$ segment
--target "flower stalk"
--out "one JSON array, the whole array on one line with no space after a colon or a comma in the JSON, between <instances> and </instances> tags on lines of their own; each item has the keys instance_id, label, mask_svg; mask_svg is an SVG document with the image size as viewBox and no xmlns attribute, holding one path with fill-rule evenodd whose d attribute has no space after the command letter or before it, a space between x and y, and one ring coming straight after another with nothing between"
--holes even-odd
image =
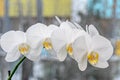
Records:
<instances>
[{"instance_id":1,"label":"flower stalk","mask_svg":"<svg viewBox=\"0 0 120 80\"><path fill-rule=\"evenodd\" d=\"M16 65L11 73L8 78L8 80L12 80L11 79L19 66L26 58L25 56L23 57L22 57L18 63Z\"/></svg>"},{"instance_id":2,"label":"flower stalk","mask_svg":"<svg viewBox=\"0 0 120 80\"><path fill-rule=\"evenodd\" d=\"M8 74L9 77L11 73L11 72L9 69ZM11 79L10 78L10 80L11 80Z\"/></svg>"}]
</instances>

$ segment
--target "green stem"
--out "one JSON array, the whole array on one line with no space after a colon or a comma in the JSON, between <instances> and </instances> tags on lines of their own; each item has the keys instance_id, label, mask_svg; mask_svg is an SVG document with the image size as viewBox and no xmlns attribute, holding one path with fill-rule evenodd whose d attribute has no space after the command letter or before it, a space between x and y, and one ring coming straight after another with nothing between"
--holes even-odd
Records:
<instances>
[{"instance_id":1,"label":"green stem","mask_svg":"<svg viewBox=\"0 0 120 80\"><path fill-rule=\"evenodd\" d=\"M11 80L12 77L19 66L26 58L25 55L24 57L20 59L20 60L15 67L8 78L8 80Z\"/></svg>"},{"instance_id":2,"label":"green stem","mask_svg":"<svg viewBox=\"0 0 120 80\"><path fill-rule=\"evenodd\" d=\"M10 76L11 72L9 69L8 74L8 78ZM10 80L11 80L11 79L10 78Z\"/></svg>"}]
</instances>

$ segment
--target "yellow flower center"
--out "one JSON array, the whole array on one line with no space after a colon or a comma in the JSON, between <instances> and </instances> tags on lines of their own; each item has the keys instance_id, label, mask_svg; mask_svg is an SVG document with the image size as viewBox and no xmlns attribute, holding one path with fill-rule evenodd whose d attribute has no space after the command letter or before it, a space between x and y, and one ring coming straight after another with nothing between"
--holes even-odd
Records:
<instances>
[{"instance_id":1,"label":"yellow flower center","mask_svg":"<svg viewBox=\"0 0 120 80\"><path fill-rule=\"evenodd\" d=\"M68 44L66 47L67 52L69 55L73 55L73 51L72 44Z\"/></svg>"},{"instance_id":2,"label":"yellow flower center","mask_svg":"<svg viewBox=\"0 0 120 80\"><path fill-rule=\"evenodd\" d=\"M49 50L53 48L51 42L45 40L43 43L43 47L48 50Z\"/></svg>"},{"instance_id":3,"label":"yellow flower center","mask_svg":"<svg viewBox=\"0 0 120 80\"><path fill-rule=\"evenodd\" d=\"M120 40L118 40L117 42L116 40L115 47L115 54L118 56L120 56Z\"/></svg>"},{"instance_id":4,"label":"yellow flower center","mask_svg":"<svg viewBox=\"0 0 120 80\"><path fill-rule=\"evenodd\" d=\"M95 65L97 63L98 63L99 58L99 54L96 52L92 51L91 53L88 53L87 57L90 64Z\"/></svg>"},{"instance_id":5,"label":"yellow flower center","mask_svg":"<svg viewBox=\"0 0 120 80\"><path fill-rule=\"evenodd\" d=\"M30 50L30 46L28 44L24 43L23 43L21 44L20 44L18 48L19 48L19 52L22 54L27 54Z\"/></svg>"}]
</instances>

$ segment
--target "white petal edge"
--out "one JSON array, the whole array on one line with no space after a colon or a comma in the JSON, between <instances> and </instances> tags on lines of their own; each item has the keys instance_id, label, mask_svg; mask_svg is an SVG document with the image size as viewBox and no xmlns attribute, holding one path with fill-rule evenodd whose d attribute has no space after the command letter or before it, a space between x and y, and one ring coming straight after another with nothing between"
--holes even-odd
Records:
<instances>
[{"instance_id":1,"label":"white petal edge","mask_svg":"<svg viewBox=\"0 0 120 80\"><path fill-rule=\"evenodd\" d=\"M19 41L19 43L25 43L26 41L26 33L22 31L15 31L16 33L17 39L15 39Z\"/></svg>"},{"instance_id":2,"label":"white petal edge","mask_svg":"<svg viewBox=\"0 0 120 80\"><path fill-rule=\"evenodd\" d=\"M12 51L7 53L5 59L7 62L12 62L17 60L20 56L21 55L18 50L16 46Z\"/></svg>"},{"instance_id":3,"label":"white petal edge","mask_svg":"<svg viewBox=\"0 0 120 80\"><path fill-rule=\"evenodd\" d=\"M85 36L80 36L80 37L76 39L73 43L72 48L73 46L73 54L76 61L79 62L83 59L81 58L85 58L84 57L87 53L87 45L85 40Z\"/></svg>"},{"instance_id":4,"label":"white petal edge","mask_svg":"<svg viewBox=\"0 0 120 80\"><path fill-rule=\"evenodd\" d=\"M68 24L68 22L63 22L60 24L60 28L63 29L67 30L72 29L71 25Z\"/></svg>"},{"instance_id":5,"label":"white petal edge","mask_svg":"<svg viewBox=\"0 0 120 80\"><path fill-rule=\"evenodd\" d=\"M36 61L39 60L42 49L33 49L29 52L31 53L29 53L26 55L25 55L28 59L32 61Z\"/></svg>"},{"instance_id":6,"label":"white petal edge","mask_svg":"<svg viewBox=\"0 0 120 80\"><path fill-rule=\"evenodd\" d=\"M55 51L57 52L67 43L66 39L67 40L66 36L65 32L66 33L65 31L61 29L56 29L58 30L54 30L51 36L51 39L52 45Z\"/></svg>"},{"instance_id":7,"label":"white petal edge","mask_svg":"<svg viewBox=\"0 0 120 80\"><path fill-rule=\"evenodd\" d=\"M74 23L80 30L84 30L78 23L74 22Z\"/></svg>"},{"instance_id":8,"label":"white petal edge","mask_svg":"<svg viewBox=\"0 0 120 80\"><path fill-rule=\"evenodd\" d=\"M69 34L68 32L69 35L67 36L68 38L67 42L70 43L75 41L73 40L75 40L80 36L84 36L85 34L85 32L83 30L73 29L72 30Z\"/></svg>"},{"instance_id":9,"label":"white petal edge","mask_svg":"<svg viewBox=\"0 0 120 80\"><path fill-rule=\"evenodd\" d=\"M29 27L26 32L27 35L36 36L42 38L40 37L44 37L45 31L47 27L47 26L41 23L36 23L38 24L35 24ZM43 35L43 33L44 33L44 34Z\"/></svg>"},{"instance_id":10,"label":"white petal edge","mask_svg":"<svg viewBox=\"0 0 120 80\"><path fill-rule=\"evenodd\" d=\"M25 56L32 61L37 61L39 59L43 46L42 44L43 40L39 42L38 43L35 48L31 46L33 45L28 43L30 46L30 52L27 52L29 53L23 56Z\"/></svg>"},{"instance_id":11,"label":"white petal edge","mask_svg":"<svg viewBox=\"0 0 120 80\"><path fill-rule=\"evenodd\" d=\"M82 61L78 62L78 66L81 71L85 71L87 67L87 58L83 59Z\"/></svg>"},{"instance_id":12,"label":"white petal edge","mask_svg":"<svg viewBox=\"0 0 120 80\"><path fill-rule=\"evenodd\" d=\"M58 16L55 16L56 19L59 23L60 25L62 22Z\"/></svg>"},{"instance_id":13,"label":"white petal edge","mask_svg":"<svg viewBox=\"0 0 120 80\"><path fill-rule=\"evenodd\" d=\"M95 35L97 36L94 36L92 40L94 42L92 42L94 50L97 52L98 52L98 53L100 57L101 58L105 60L109 60L110 58L113 54L113 47L110 41L104 37L99 35Z\"/></svg>"},{"instance_id":14,"label":"white petal edge","mask_svg":"<svg viewBox=\"0 0 120 80\"><path fill-rule=\"evenodd\" d=\"M94 25L89 25L88 30L91 37L96 36L94 35L99 35L99 33L97 29L96 29Z\"/></svg>"},{"instance_id":15,"label":"white petal edge","mask_svg":"<svg viewBox=\"0 0 120 80\"><path fill-rule=\"evenodd\" d=\"M45 29L46 34L45 32L46 35L45 36L50 38L53 31L59 28L58 27L58 26L52 24L51 25L50 24L46 30Z\"/></svg>"},{"instance_id":16,"label":"white petal edge","mask_svg":"<svg viewBox=\"0 0 120 80\"><path fill-rule=\"evenodd\" d=\"M68 21L65 22L72 28L75 29L78 28L72 23Z\"/></svg>"},{"instance_id":17,"label":"white petal edge","mask_svg":"<svg viewBox=\"0 0 120 80\"><path fill-rule=\"evenodd\" d=\"M109 65L107 61L98 61L98 63L92 66L99 68L107 68Z\"/></svg>"},{"instance_id":18,"label":"white petal edge","mask_svg":"<svg viewBox=\"0 0 120 80\"><path fill-rule=\"evenodd\" d=\"M67 57L66 46L62 47L57 53L57 57L59 61L64 61L66 58Z\"/></svg>"},{"instance_id":19,"label":"white petal edge","mask_svg":"<svg viewBox=\"0 0 120 80\"><path fill-rule=\"evenodd\" d=\"M45 39L45 37L46 33L45 35L46 31L45 31L48 27L47 26L41 23L36 23L38 24L32 25L31 28L30 26L26 32L27 40L27 42L32 46L30 47L36 48L36 47L41 40Z\"/></svg>"},{"instance_id":20,"label":"white petal edge","mask_svg":"<svg viewBox=\"0 0 120 80\"><path fill-rule=\"evenodd\" d=\"M1 48L6 52L11 52L12 49L16 46L22 43L25 43L26 41L26 37L24 32L20 31L9 31L7 32L1 36L1 42L0 40L1 46Z\"/></svg>"}]
</instances>

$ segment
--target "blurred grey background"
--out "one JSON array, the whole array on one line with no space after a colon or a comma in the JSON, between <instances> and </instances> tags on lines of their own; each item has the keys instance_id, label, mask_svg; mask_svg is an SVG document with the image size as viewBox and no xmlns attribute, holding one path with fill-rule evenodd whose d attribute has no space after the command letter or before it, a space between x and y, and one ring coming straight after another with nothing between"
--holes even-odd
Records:
<instances>
[{"instance_id":1,"label":"blurred grey background","mask_svg":"<svg viewBox=\"0 0 120 80\"><path fill-rule=\"evenodd\" d=\"M99 30L100 34L108 38L112 43L115 49L117 48L119 52L120 48L120 42L119 44L120 38L120 0L0 0L0 35L10 30L20 30L24 31L33 24L40 22L44 23L48 25L53 23L57 25L60 25L57 21L54 16L57 16L63 21L67 20L74 21L80 24L84 29L86 25L92 24L95 25L98 30ZM12 80L120 80L120 53L118 53L114 54L110 61L109 60L110 66L106 69L101 69L95 68L90 65L88 65L88 69L83 72L79 70L76 62L68 56L66 60L63 62L56 61L56 60L49 56L46 55L48 54L44 49L42 52L41 58L40 60L36 62L32 62L28 60L25 60L23 64L22 64L14 75ZM3 49L0 49L0 80L6 80L8 75L8 70L12 70L15 65L18 61L10 63L6 62L4 59L6 53L1 50Z\"/></svg>"}]
</instances>

